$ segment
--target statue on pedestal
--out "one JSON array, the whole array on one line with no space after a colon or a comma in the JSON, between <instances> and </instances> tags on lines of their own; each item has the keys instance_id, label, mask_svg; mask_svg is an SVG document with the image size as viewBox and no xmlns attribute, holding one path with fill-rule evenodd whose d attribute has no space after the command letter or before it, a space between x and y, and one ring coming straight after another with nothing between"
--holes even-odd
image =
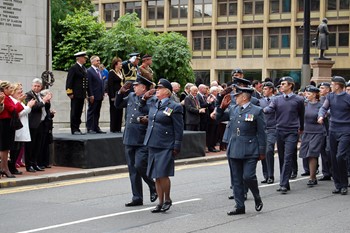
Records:
<instances>
[{"instance_id":1,"label":"statue on pedestal","mask_svg":"<svg viewBox=\"0 0 350 233\"><path fill-rule=\"evenodd\" d=\"M327 50L328 50L329 44L329 32L327 24L328 22L327 18L324 18L321 22L317 29L315 41L317 44L318 49L320 50L320 54L319 58L315 58L315 60L331 60L331 58L326 58L324 55L324 51Z\"/></svg>"}]
</instances>

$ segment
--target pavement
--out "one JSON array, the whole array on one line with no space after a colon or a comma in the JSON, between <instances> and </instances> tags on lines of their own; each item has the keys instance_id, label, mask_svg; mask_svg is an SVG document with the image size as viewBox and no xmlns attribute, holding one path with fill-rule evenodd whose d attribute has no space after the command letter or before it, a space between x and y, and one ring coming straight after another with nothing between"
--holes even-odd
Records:
<instances>
[{"instance_id":1,"label":"pavement","mask_svg":"<svg viewBox=\"0 0 350 233\"><path fill-rule=\"evenodd\" d=\"M11 178L1 177L0 182L0 188L8 188L21 186L42 184L68 180L85 178L99 176L128 172L127 165L120 165L116 166L103 167L90 169L85 169L69 167L53 166L50 168L45 169L45 171L32 173L27 171L22 167L18 169L24 173L21 175L16 175L16 178ZM222 160L226 160L226 156L225 151L221 151L216 153L211 152L202 157L191 158L175 160L175 165L181 165L202 163Z\"/></svg>"}]
</instances>

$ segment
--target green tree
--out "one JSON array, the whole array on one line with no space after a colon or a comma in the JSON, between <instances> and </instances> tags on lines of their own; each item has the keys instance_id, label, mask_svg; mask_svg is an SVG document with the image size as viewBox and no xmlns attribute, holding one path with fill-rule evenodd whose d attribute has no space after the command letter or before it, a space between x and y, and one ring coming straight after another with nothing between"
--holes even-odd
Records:
<instances>
[{"instance_id":1,"label":"green tree","mask_svg":"<svg viewBox=\"0 0 350 233\"><path fill-rule=\"evenodd\" d=\"M60 70L67 70L75 62L74 59L73 54L79 51L87 50L89 54L97 54L96 45L97 40L103 35L105 31L105 27L103 23L97 22L97 18L91 15L89 11L76 11L74 15L68 15L64 20L58 21L61 28L60 34L61 34L63 39L56 46L55 50L55 54L53 58L53 68Z\"/></svg>"}]
</instances>

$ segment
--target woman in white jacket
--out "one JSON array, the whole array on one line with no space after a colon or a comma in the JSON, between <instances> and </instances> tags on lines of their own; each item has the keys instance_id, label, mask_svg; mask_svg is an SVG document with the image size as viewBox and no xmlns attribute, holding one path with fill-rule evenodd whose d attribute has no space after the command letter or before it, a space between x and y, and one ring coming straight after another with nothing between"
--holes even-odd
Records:
<instances>
[{"instance_id":1,"label":"woman in white jacket","mask_svg":"<svg viewBox=\"0 0 350 233\"><path fill-rule=\"evenodd\" d=\"M36 103L36 100L32 100L27 103L27 105L24 104L23 101L25 99L26 95L23 93L22 84L18 83L14 84L13 83L14 89L13 93L10 97L13 101L15 103L20 102L24 108L19 114L19 117L23 127L15 132L15 142L13 147L10 151L10 160L8 164L9 165L9 169L12 174L20 175L23 173L19 171L18 171L16 167L16 162L21 149L24 145L25 141L26 142L32 141L31 140L29 129L28 115L31 111L32 106Z\"/></svg>"}]
</instances>

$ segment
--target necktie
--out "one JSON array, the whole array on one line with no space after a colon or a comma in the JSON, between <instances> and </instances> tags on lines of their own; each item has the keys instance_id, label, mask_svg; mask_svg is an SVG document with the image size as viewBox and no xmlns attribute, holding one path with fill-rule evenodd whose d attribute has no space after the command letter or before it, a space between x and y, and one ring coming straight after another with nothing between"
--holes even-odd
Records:
<instances>
[{"instance_id":1,"label":"necktie","mask_svg":"<svg viewBox=\"0 0 350 233\"><path fill-rule=\"evenodd\" d=\"M158 104L158 109L160 109L161 105L161 101L159 101Z\"/></svg>"},{"instance_id":2,"label":"necktie","mask_svg":"<svg viewBox=\"0 0 350 233\"><path fill-rule=\"evenodd\" d=\"M289 97L290 96L286 95L285 98L288 99Z\"/></svg>"},{"instance_id":3,"label":"necktie","mask_svg":"<svg viewBox=\"0 0 350 233\"><path fill-rule=\"evenodd\" d=\"M102 79L101 73L100 73L99 69L96 69L96 71L100 79Z\"/></svg>"},{"instance_id":4,"label":"necktie","mask_svg":"<svg viewBox=\"0 0 350 233\"><path fill-rule=\"evenodd\" d=\"M268 103L270 100L270 98L268 96L267 99Z\"/></svg>"}]
</instances>

